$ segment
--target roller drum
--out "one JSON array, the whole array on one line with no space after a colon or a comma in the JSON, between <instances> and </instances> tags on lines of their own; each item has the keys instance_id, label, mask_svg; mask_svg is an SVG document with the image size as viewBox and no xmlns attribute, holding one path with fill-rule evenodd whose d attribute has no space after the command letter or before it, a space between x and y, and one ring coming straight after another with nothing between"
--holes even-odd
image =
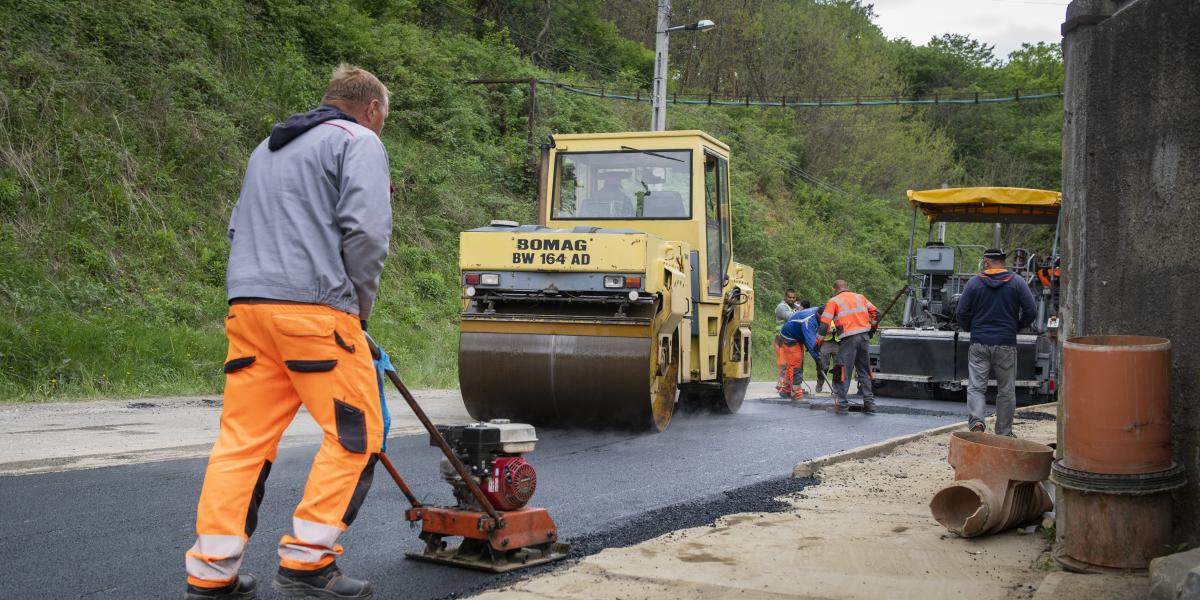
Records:
<instances>
[{"instance_id":1,"label":"roller drum","mask_svg":"<svg viewBox=\"0 0 1200 600\"><path fill-rule=\"evenodd\" d=\"M646 337L621 337L539 334L464 332L460 334L459 375L462 396L469 414L476 419L506 418L537 425L648 428L654 421L651 398L651 339Z\"/></svg>"}]
</instances>

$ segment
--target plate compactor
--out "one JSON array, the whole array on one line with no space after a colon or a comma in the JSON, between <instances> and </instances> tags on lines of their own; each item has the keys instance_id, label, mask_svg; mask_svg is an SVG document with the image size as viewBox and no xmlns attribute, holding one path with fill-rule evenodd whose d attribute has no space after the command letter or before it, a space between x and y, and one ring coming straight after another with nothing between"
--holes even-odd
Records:
<instances>
[{"instance_id":1,"label":"plate compactor","mask_svg":"<svg viewBox=\"0 0 1200 600\"><path fill-rule=\"evenodd\" d=\"M565 558L569 549L567 544L559 543L557 527L545 509L526 506L536 488L536 472L522 455L533 450L537 440L534 427L501 419L462 426L434 425L393 370L383 370L429 433L430 445L440 448L443 454L441 465L442 477L453 486L456 505L451 507L425 505L418 500L384 452L379 453L379 459L411 505L404 515L409 522L421 524L420 539L425 542L425 550L406 554L408 558L497 573L509 571ZM446 538L462 537L460 544L450 546Z\"/></svg>"}]
</instances>

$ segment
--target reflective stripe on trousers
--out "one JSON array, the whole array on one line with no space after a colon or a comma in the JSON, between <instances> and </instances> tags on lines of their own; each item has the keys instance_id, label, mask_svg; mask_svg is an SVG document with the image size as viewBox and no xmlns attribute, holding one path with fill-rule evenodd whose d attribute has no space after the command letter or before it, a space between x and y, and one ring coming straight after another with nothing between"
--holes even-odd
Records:
<instances>
[{"instance_id":1,"label":"reflective stripe on trousers","mask_svg":"<svg viewBox=\"0 0 1200 600\"><path fill-rule=\"evenodd\" d=\"M221 587L228 584L237 576L243 557L245 538L237 535L199 535L193 546L185 553L185 564L190 584L202 587Z\"/></svg>"},{"instance_id":2,"label":"reflective stripe on trousers","mask_svg":"<svg viewBox=\"0 0 1200 600\"><path fill-rule=\"evenodd\" d=\"M343 553L343 548L335 542L344 530L340 527L311 522L293 516L293 535L284 535L280 542L278 551L281 566L288 568L305 570L312 569L314 565L320 568L332 562Z\"/></svg>"}]
</instances>

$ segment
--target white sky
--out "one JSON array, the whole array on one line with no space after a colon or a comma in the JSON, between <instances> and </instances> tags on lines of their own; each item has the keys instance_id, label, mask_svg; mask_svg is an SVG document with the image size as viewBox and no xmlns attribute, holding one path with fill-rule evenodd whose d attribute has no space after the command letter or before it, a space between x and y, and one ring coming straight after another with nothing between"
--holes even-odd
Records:
<instances>
[{"instance_id":1,"label":"white sky","mask_svg":"<svg viewBox=\"0 0 1200 600\"><path fill-rule=\"evenodd\" d=\"M1065 15L1067 0L869 0L877 16L875 22L889 38L905 37L917 45L923 45L933 37L946 33L961 33L983 42L995 45L995 56L1003 59L1013 50L1019 49L1022 42L1061 42L1059 29Z\"/></svg>"}]
</instances>

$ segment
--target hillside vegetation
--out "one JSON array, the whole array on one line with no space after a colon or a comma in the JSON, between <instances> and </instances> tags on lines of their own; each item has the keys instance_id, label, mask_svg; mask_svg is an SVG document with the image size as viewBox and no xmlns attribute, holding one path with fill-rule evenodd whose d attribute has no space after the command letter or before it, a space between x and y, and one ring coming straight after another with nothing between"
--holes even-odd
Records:
<instances>
[{"instance_id":1,"label":"hillside vegetation","mask_svg":"<svg viewBox=\"0 0 1200 600\"><path fill-rule=\"evenodd\" d=\"M391 157L395 230L371 331L390 349L403 377L413 386L456 385L457 232L497 218L533 221L535 201L526 143L526 87L463 85L463 79L536 77L589 85L645 87L651 74L649 2L448 0L211 2L27 0L0 6L0 400L215 392L220 390L224 312L225 223L238 191L246 158L275 122L315 106L333 65L346 60L372 70L393 89L392 112L382 137ZM820 301L834 277L843 277L881 304L901 285L910 214L902 203L904 189L980 183L1057 187L1060 101L964 108L781 109L670 107L669 127L706 129L733 146L735 257L757 268L759 365L768 373L769 311L786 286ZM871 21L870 9L855 1L750 2L759 8L736 11L718 0L676 1L679 22L693 15L721 20L719 29L672 44L673 89L764 96L787 94L923 93L938 89L1003 89L1061 84L1061 60L1056 47L1031 47L1001 62L981 43L952 35L922 46L885 39ZM538 97L537 140L548 134L646 129L649 106L586 97L544 86Z\"/></svg>"}]
</instances>

